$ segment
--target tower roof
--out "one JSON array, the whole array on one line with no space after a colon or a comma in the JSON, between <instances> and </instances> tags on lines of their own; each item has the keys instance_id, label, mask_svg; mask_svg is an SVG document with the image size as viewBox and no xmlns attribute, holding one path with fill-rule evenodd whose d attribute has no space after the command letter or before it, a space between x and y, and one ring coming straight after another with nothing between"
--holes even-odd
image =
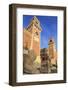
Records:
<instances>
[{"instance_id":1,"label":"tower roof","mask_svg":"<svg viewBox=\"0 0 68 90\"><path fill-rule=\"evenodd\" d=\"M52 38L49 39L49 44L54 43L54 39Z\"/></svg>"},{"instance_id":2,"label":"tower roof","mask_svg":"<svg viewBox=\"0 0 68 90\"><path fill-rule=\"evenodd\" d=\"M34 20L38 22L40 25L40 23L37 17L35 15L32 20Z\"/></svg>"},{"instance_id":3,"label":"tower roof","mask_svg":"<svg viewBox=\"0 0 68 90\"><path fill-rule=\"evenodd\" d=\"M34 24L41 32L42 30L42 29L40 25L40 22L36 16L34 16L31 20L28 26L26 27L28 28Z\"/></svg>"}]
</instances>

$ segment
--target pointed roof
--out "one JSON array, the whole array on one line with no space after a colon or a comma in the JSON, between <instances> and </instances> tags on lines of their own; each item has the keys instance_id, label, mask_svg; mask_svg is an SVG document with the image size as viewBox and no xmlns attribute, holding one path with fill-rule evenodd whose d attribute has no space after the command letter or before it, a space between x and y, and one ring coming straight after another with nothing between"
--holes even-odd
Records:
<instances>
[{"instance_id":1,"label":"pointed roof","mask_svg":"<svg viewBox=\"0 0 68 90\"><path fill-rule=\"evenodd\" d=\"M31 20L28 26L27 27L27 28L31 26L33 24L37 24L38 27L41 32L42 30L42 29L40 25L40 22L36 16L34 16Z\"/></svg>"},{"instance_id":2,"label":"pointed roof","mask_svg":"<svg viewBox=\"0 0 68 90\"><path fill-rule=\"evenodd\" d=\"M39 23L40 23L37 17L35 15L32 20L34 20L38 22Z\"/></svg>"}]
</instances>

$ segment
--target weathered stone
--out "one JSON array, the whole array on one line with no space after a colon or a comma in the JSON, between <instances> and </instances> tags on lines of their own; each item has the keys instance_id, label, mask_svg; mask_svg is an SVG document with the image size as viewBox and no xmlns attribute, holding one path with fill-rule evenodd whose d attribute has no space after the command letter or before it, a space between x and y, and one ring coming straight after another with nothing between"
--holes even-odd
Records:
<instances>
[{"instance_id":1,"label":"weathered stone","mask_svg":"<svg viewBox=\"0 0 68 90\"><path fill-rule=\"evenodd\" d=\"M34 63L34 62L36 58L36 56L33 50L29 50L28 53L29 54L25 54L23 55L24 59L23 57L24 61L23 62L23 67L24 73L37 73L37 69Z\"/></svg>"}]
</instances>

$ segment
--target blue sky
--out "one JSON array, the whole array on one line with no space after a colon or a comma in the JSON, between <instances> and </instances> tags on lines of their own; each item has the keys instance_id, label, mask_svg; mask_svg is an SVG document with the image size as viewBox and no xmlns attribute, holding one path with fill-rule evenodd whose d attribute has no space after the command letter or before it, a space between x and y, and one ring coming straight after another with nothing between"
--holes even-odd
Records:
<instances>
[{"instance_id":1,"label":"blue sky","mask_svg":"<svg viewBox=\"0 0 68 90\"><path fill-rule=\"evenodd\" d=\"M48 46L48 42L50 38L54 38L55 44L56 42L56 48L57 46L57 16L36 16L40 22L40 23L42 30L40 34L41 38L40 43L40 48L47 48ZM32 15L23 15L23 27L26 28L30 22L33 17Z\"/></svg>"}]
</instances>

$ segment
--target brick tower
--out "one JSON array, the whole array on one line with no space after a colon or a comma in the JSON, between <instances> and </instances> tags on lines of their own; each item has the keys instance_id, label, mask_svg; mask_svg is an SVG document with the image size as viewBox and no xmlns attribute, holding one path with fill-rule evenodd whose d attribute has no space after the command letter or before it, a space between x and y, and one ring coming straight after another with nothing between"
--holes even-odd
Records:
<instances>
[{"instance_id":1,"label":"brick tower","mask_svg":"<svg viewBox=\"0 0 68 90\"><path fill-rule=\"evenodd\" d=\"M34 16L27 28L24 30L24 49L26 47L30 50L34 50L35 54L38 56L40 56L40 34L41 30L40 23L36 16Z\"/></svg>"}]
</instances>

